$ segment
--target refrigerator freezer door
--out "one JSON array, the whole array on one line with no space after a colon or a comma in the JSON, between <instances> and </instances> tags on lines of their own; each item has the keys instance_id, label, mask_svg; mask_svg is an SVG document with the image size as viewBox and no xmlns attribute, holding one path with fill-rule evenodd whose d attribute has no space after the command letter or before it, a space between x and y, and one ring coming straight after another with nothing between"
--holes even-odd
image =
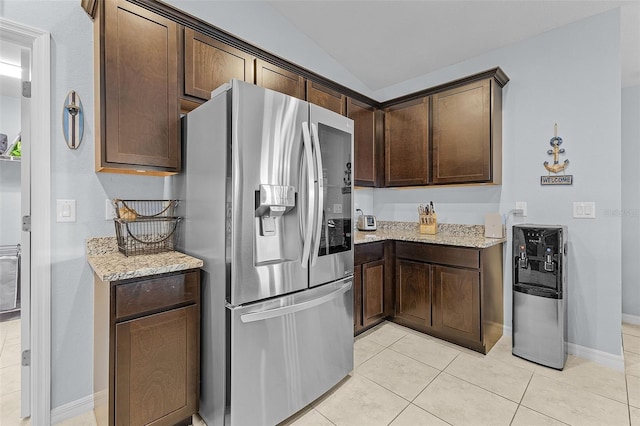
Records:
<instances>
[{"instance_id":1,"label":"refrigerator freezer door","mask_svg":"<svg viewBox=\"0 0 640 426\"><path fill-rule=\"evenodd\" d=\"M229 356L231 365L230 406L230 425L261 425L276 424L290 416L320 396L342 379L353 369L353 301L352 278L345 280L329 284L307 291L251 305L234 308L229 308L231 320L231 348Z\"/></svg>"},{"instance_id":2,"label":"refrigerator freezer door","mask_svg":"<svg viewBox=\"0 0 640 426\"><path fill-rule=\"evenodd\" d=\"M306 212L307 202L304 198L308 191L301 186L308 186L307 177L302 175L303 143L303 123L308 121L308 104L295 98L250 84L232 80L231 125L230 190L227 194L227 201L230 206L231 249L230 254L230 284L226 300L235 306L308 288L308 274L307 263L303 261L303 235L305 231L302 217Z\"/></svg>"},{"instance_id":3,"label":"refrigerator freezer door","mask_svg":"<svg viewBox=\"0 0 640 426\"><path fill-rule=\"evenodd\" d=\"M310 287L334 281L353 274L353 202L352 191L353 187L352 170L353 148L353 120L312 104L310 104L310 120L311 134L314 144L314 155L318 172L317 198L314 231L311 253L310 278Z\"/></svg>"}]
</instances>

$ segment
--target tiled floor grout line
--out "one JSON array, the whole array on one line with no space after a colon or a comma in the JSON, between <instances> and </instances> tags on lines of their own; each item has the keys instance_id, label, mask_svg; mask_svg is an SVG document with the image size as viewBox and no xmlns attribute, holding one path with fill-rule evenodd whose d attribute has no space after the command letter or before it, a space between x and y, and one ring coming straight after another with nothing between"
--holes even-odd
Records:
<instances>
[{"instance_id":1,"label":"tiled floor grout line","mask_svg":"<svg viewBox=\"0 0 640 426\"><path fill-rule=\"evenodd\" d=\"M631 406L629 396L629 387L627 379L626 368L625 370L625 384L627 395L627 407L629 419L629 424L633 426L632 422L631 421Z\"/></svg>"},{"instance_id":2,"label":"tiled floor grout line","mask_svg":"<svg viewBox=\"0 0 640 426\"><path fill-rule=\"evenodd\" d=\"M616 399L609 396L586 389L581 389L585 391L592 394L609 400L620 404L624 404L629 405L629 404ZM560 380L556 378L541 374L541 376L560 384L562 384L568 386L574 387L576 386L571 383ZM627 390L627 403L628 401L628 388ZM626 382L626 373L624 374L625 378L625 384ZM534 373L535 375L535 370Z\"/></svg>"},{"instance_id":3,"label":"tiled floor grout line","mask_svg":"<svg viewBox=\"0 0 640 426\"><path fill-rule=\"evenodd\" d=\"M414 402L422 392L424 392L440 375L444 372L444 368L443 370L439 370L439 373L431 380L427 384L415 397L411 400L409 405L414 405L418 408L426 412L439 419L448 424L452 424L443 419L436 414L431 412L430 411L423 408L416 404L414 404ZM458 353L454 359L459 355ZM451 364L452 360L447 366Z\"/></svg>"},{"instance_id":4,"label":"tiled floor grout line","mask_svg":"<svg viewBox=\"0 0 640 426\"><path fill-rule=\"evenodd\" d=\"M528 381L524 391L521 396L515 411L509 424L511 426L520 408L525 395L528 388L535 373L535 371L533 371Z\"/></svg>"},{"instance_id":5,"label":"tiled floor grout line","mask_svg":"<svg viewBox=\"0 0 640 426\"><path fill-rule=\"evenodd\" d=\"M394 417L391 421L387 423L387 426L391 425L408 407L412 405L410 401L409 404L405 407L395 416Z\"/></svg>"},{"instance_id":6,"label":"tiled floor grout line","mask_svg":"<svg viewBox=\"0 0 640 426\"><path fill-rule=\"evenodd\" d=\"M337 426L336 423L335 423L325 416L318 410L314 407L312 410L316 411L317 413L331 423L332 425Z\"/></svg>"}]
</instances>

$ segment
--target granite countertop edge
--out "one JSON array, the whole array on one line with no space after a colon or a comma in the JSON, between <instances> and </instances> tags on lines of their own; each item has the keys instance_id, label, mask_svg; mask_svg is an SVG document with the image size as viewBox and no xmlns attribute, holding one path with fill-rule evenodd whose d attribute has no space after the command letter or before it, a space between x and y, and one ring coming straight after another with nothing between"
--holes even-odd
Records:
<instances>
[{"instance_id":1,"label":"granite countertop edge","mask_svg":"<svg viewBox=\"0 0 640 426\"><path fill-rule=\"evenodd\" d=\"M172 251L155 254L130 256L125 256L118 251L115 237L97 237L88 239L86 244L87 260L96 275L104 282L118 281L192 269L203 267L203 261L180 252Z\"/></svg>"},{"instance_id":2,"label":"granite countertop edge","mask_svg":"<svg viewBox=\"0 0 640 426\"><path fill-rule=\"evenodd\" d=\"M488 248L507 241L506 237L500 238L489 238L484 236L484 226L478 225L438 224L438 233L433 235L420 233L417 222L405 222L379 221L377 231L355 231L354 244L357 245L388 240L392 240L401 241L474 248Z\"/></svg>"}]
</instances>

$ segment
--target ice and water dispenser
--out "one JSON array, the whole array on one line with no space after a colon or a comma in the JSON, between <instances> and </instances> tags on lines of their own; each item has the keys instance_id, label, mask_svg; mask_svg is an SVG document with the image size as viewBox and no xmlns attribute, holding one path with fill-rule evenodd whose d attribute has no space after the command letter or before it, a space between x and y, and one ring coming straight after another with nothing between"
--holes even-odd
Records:
<instances>
[{"instance_id":1,"label":"ice and water dispenser","mask_svg":"<svg viewBox=\"0 0 640 426\"><path fill-rule=\"evenodd\" d=\"M567 354L567 226L527 225L515 225L513 229L513 306L512 353L517 356L552 368L563 369Z\"/></svg>"}]
</instances>

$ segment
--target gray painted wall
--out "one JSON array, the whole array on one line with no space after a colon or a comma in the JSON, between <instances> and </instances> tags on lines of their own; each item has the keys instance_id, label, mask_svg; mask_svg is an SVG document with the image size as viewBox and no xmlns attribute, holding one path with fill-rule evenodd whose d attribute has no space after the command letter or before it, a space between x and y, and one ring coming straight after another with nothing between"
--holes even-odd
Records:
<instances>
[{"instance_id":1,"label":"gray painted wall","mask_svg":"<svg viewBox=\"0 0 640 426\"><path fill-rule=\"evenodd\" d=\"M620 75L619 18L616 13L608 13L419 78L390 89L382 99L387 99L500 65L512 79L505 91L504 136L504 185L490 189L481 197L472 195L463 188L405 190L358 190L355 201L368 213L380 211L381 218L408 218L414 203L428 199L440 204L440 213L451 222L481 223L466 212L478 205L491 210L495 204L504 213L517 200L529 201L529 221L565 223L569 225L571 242L570 339L575 343L614 354L620 354L620 276L621 218L603 213L620 208ZM164 179L158 178L94 173L93 24L79 6L78 0L38 1L4 0L1 12L3 17L49 31L52 35L52 173L50 182L54 209L56 198L77 199L78 222L70 224L52 223L52 408L91 395L93 274L84 257L84 241L91 236L113 235L113 223L104 220L104 198L151 198L164 196ZM204 19L253 43L365 94L369 94L355 78L264 5L254 3L206 2L210 14ZM559 123L576 183L570 188L540 188L538 182L555 121ZM86 111L85 138L78 151L67 150L59 120L62 103L68 91L74 89L80 94ZM571 220L570 200L591 200L597 202L598 219L591 221ZM173 2L191 13L198 14L205 2ZM402 193L408 198L397 212L390 211L386 200L395 197L402 205ZM607 173L596 176L592 171L602 163L608 166ZM507 270L505 286L508 290L511 277ZM510 301L510 292L505 291L505 302Z\"/></svg>"},{"instance_id":2,"label":"gray painted wall","mask_svg":"<svg viewBox=\"0 0 640 426\"><path fill-rule=\"evenodd\" d=\"M85 258L85 240L90 237L115 235L113 222L105 220L105 198L161 198L164 190L164 179L159 177L147 177L94 173L94 140L93 23L83 10L78 0L38 1L3 0L0 13L5 18L51 32L51 175L47 182L39 183L51 186L52 200L51 212L55 212L55 199L77 199L77 221L73 223L56 223L52 217L51 253L52 265L52 312L51 325L52 409L92 394L93 302L93 274ZM74 151L68 149L64 140L60 118L64 99L70 90L76 90L81 97L85 111L85 134L81 146Z\"/></svg>"},{"instance_id":3,"label":"gray painted wall","mask_svg":"<svg viewBox=\"0 0 640 426\"><path fill-rule=\"evenodd\" d=\"M21 163L12 161L0 161L0 245L15 245L20 243L21 226L20 213L20 198ZM7 134L8 142L10 145L20 131L20 99L8 96L0 96L0 133Z\"/></svg>"},{"instance_id":4,"label":"gray painted wall","mask_svg":"<svg viewBox=\"0 0 640 426\"><path fill-rule=\"evenodd\" d=\"M621 100L619 10L613 10L420 77L388 89L384 98L390 98L449 81L497 66L502 67L511 80L503 91L503 185L493 187L464 187L373 190L374 213L382 220L415 220L417 203L433 200L441 219L447 222L483 224L485 211L499 211L503 214L514 208L516 200L528 202L527 219L508 217L508 226L519 223L566 224L569 230L569 342L615 355L621 355L621 219L619 213L621 206ZM546 171L541 164L550 157L546 154L556 121L571 165L566 173L574 175L574 185L564 187L540 187L539 179ZM597 219L572 219L572 201L595 201ZM506 262L504 278L505 325L511 326L511 271ZM510 238L505 251L505 260L511 257Z\"/></svg>"},{"instance_id":5,"label":"gray painted wall","mask_svg":"<svg viewBox=\"0 0 640 426\"><path fill-rule=\"evenodd\" d=\"M621 212L622 220L622 313L640 318L640 265L638 261L640 257L640 193L638 184L640 180L640 129L640 85L622 89L622 208Z\"/></svg>"}]
</instances>

